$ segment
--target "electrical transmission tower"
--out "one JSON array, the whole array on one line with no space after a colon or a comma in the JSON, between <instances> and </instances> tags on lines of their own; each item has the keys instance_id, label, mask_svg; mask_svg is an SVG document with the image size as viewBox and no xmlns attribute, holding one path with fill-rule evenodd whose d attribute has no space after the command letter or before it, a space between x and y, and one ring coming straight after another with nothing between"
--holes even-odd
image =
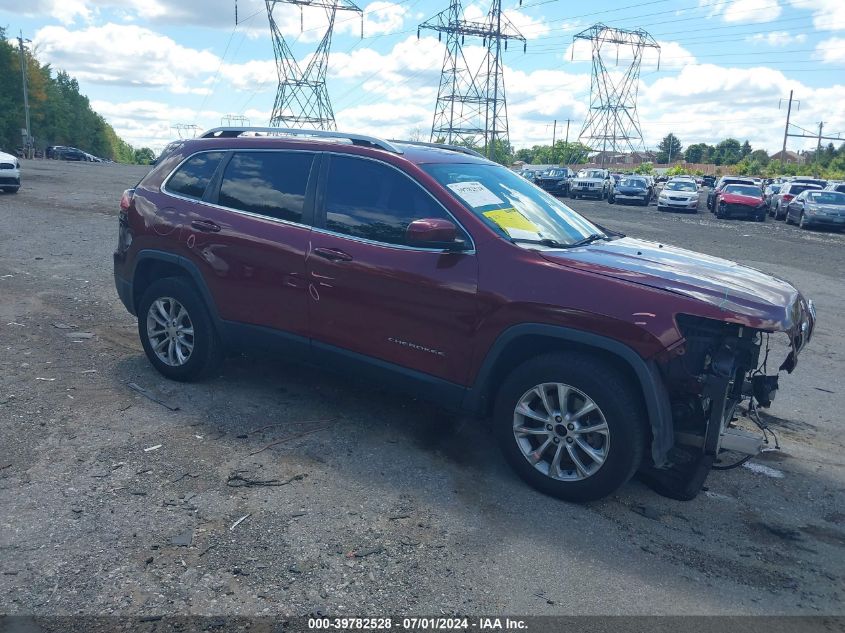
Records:
<instances>
[{"instance_id":1,"label":"electrical transmission tower","mask_svg":"<svg viewBox=\"0 0 845 633\"><path fill-rule=\"evenodd\" d=\"M172 132L174 129L179 139L192 139L197 137L201 130L199 126L195 124L178 123L170 125Z\"/></svg>"},{"instance_id":2,"label":"electrical transmission tower","mask_svg":"<svg viewBox=\"0 0 845 633\"><path fill-rule=\"evenodd\" d=\"M312 128L327 130L336 130L334 115L326 86L326 74L335 18L338 11L349 11L361 14L363 31L363 14L360 8L350 0L265 0L274 48L279 84L269 124L274 127ZM319 7L325 10L328 23L327 30L304 69L297 62L274 17L274 10L278 4L298 5L301 12L304 7Z\"/></svg>"},{"instance_id":3,"label":"electrical transmission tower","mask_svg":"<svg viewBox=\"0 0 845 633\"><path fill-rule=\"evenodd\" d=\"M439 39L446 33L446 48L431 133L431 141L443 139L446 143L475 146L483 139L483 152L492 159L497 145L507 145L509 139L502 57L508 41L514 39L522 42L525 51L525 39L508 18L502 14L501 0L494 0L484 21L475 22L463 20L461 0L451 0L448 8L418 26L418 30L423 29L437 31ZM485 51L481 65L476 67L468 60L463 49L466 36L481 38Z\"/></svg>"},{"instance_id":4,"label":"electrical transmission tower","mask_svg":"<svg viewBox=\"0 0 845 633\"><path fill-rule=\"evenodd\" d=\"M592 53L592 73L589 111L578 139L592 149L601 151L601 165L605 165L608 153L634 151L644 149L637 108L640 69L645 49L652 48L658 50L658 70L660 46L652 36L642 29L632 30L612 28L600 23L575 35L572 46L579 40L591 41ZM609 70L602 55L604 46L609 44L616 45L616 66L619 66L619 51L621 46L625 53L630 48L632 56L626 68L619 70Z\"/></svg>"}]
</instances>

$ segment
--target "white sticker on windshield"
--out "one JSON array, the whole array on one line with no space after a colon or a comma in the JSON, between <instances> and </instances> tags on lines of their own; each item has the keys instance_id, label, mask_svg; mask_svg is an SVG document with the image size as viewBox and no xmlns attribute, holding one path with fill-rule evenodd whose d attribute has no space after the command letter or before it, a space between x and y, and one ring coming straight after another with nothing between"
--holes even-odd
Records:
<instances>
[{"instance_id":1,"label":"white sticker on windshield","mask_svg":"<svg viewBox=\"0 0 845 633\"><path fill-rule=\"evenodd\" d=\"M447 186L473 208L477 208L497 204L503 204L503 201L481 183L474 181L447 184Z\"/></svg>"}]
</instances>

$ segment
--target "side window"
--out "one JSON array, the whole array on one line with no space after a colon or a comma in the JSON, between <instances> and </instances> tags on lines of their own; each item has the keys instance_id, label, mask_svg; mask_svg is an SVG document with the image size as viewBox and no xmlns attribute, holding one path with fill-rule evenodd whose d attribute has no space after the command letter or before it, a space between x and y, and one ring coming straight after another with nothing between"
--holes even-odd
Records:
<instances>
[{"instance_id":1,"label":"side window","mask_svg":"<svg viewBox=\"0 0 845 633\"><path fill-rule=\"evenodd\" d=\"M390 244L406 245L405 232L412 221L425 218L436 218L454 221L439 204L415 182L395 169L374 161L345 156L333 155L331 160L326 191L326 228L331 231Z\"/></svg>"},{"instance_id":2,"label":"side window","mask_svg":"<svg viewBox=\"0 0 845 633\"><path fill-rule=\"evenodd\" d=\"M171 176L166 185L166 191L199 200L203 197L206 188L224 155L224 152L203 152L195 155L190 158Z\"/></svg>"},{"instance_id":3,"label":"side window","mask_svg":"<svg viewBox=\"0 0 845 633\"><path fill-rule=\"evenodd\" d=\"M233 155L224 172L220 189L218 203L224 206L273 218L301 223L308 179L314 157L314 153L273 151L257 152L241 151Z\"/></svg>"}]
</instances>

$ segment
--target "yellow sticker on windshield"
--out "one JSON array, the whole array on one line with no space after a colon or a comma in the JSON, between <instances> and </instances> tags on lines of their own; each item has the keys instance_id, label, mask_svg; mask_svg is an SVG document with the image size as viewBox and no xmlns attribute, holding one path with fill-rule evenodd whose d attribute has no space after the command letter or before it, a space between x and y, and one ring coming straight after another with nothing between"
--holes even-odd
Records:
<instances>
[{"instance_id":1,"label":"yellow sticker on windshield","mask_svg":"<svg viewBox=\"0 0 845 633\"><path fill-rule=\"evenodd\" d=\"M534 239L538 239L540 236L539 228L514 208L505 208L484 212L483 215L501 228L513 238Z\"/></svg>"}]
</instances>

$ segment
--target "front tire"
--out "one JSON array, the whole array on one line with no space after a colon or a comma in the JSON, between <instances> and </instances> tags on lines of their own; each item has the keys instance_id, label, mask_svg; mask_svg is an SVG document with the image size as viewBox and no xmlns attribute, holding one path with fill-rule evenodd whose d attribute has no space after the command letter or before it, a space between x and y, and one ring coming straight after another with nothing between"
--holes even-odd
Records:
<instances>
[{"instance_id":1,"label":"front tire","mask_svg":"<svg viewBox=\"0 0 845 633\"><path fill-rule=\"evenodd\" d=\"M505 458L521 478L541 492L569 501L582 502L596 500L611 494L630 479L642 462L647 438L646 418L637 391L625 377L606 363L582 353L550 353L527 361L509 375L498 391L494 411L495 434Z\"/></svg>"},{"instance_id":2,"label":"front tire","mask_svg":"<svg viewBox=\"0 0 845 633\"><path fill-rule=\"evenodd\" d=\"M173 380L185 382L194 381L208 376L218 369L224 357L223 346L203 299L189 280L181 277L171 277L155 281L145 290L138 306L138 329L143 348L152 365L164 376Z\"/></svg>"},{"instance_id":3,"label":"front tire","mask_svg":"<svg viewBox=\"0 0 845 633\"><path fill-rule=\"evenodd\" d=\"M805 215L803 211L802 211L799 217L798 225L800 229L804 230L808 230L808 225L805 219Z\"/></svg>"},{"instance_id":4,"label":"front tire","mask_svg":"<svg viewBox=\"0 0 845 633\"><path fill-rule=\"evenodd\" d=\"M3 191L7 193L15 194L19 191L19 186L12 186L10 187L5 187L4 186Z\"/></svg>"}]
</instances>

